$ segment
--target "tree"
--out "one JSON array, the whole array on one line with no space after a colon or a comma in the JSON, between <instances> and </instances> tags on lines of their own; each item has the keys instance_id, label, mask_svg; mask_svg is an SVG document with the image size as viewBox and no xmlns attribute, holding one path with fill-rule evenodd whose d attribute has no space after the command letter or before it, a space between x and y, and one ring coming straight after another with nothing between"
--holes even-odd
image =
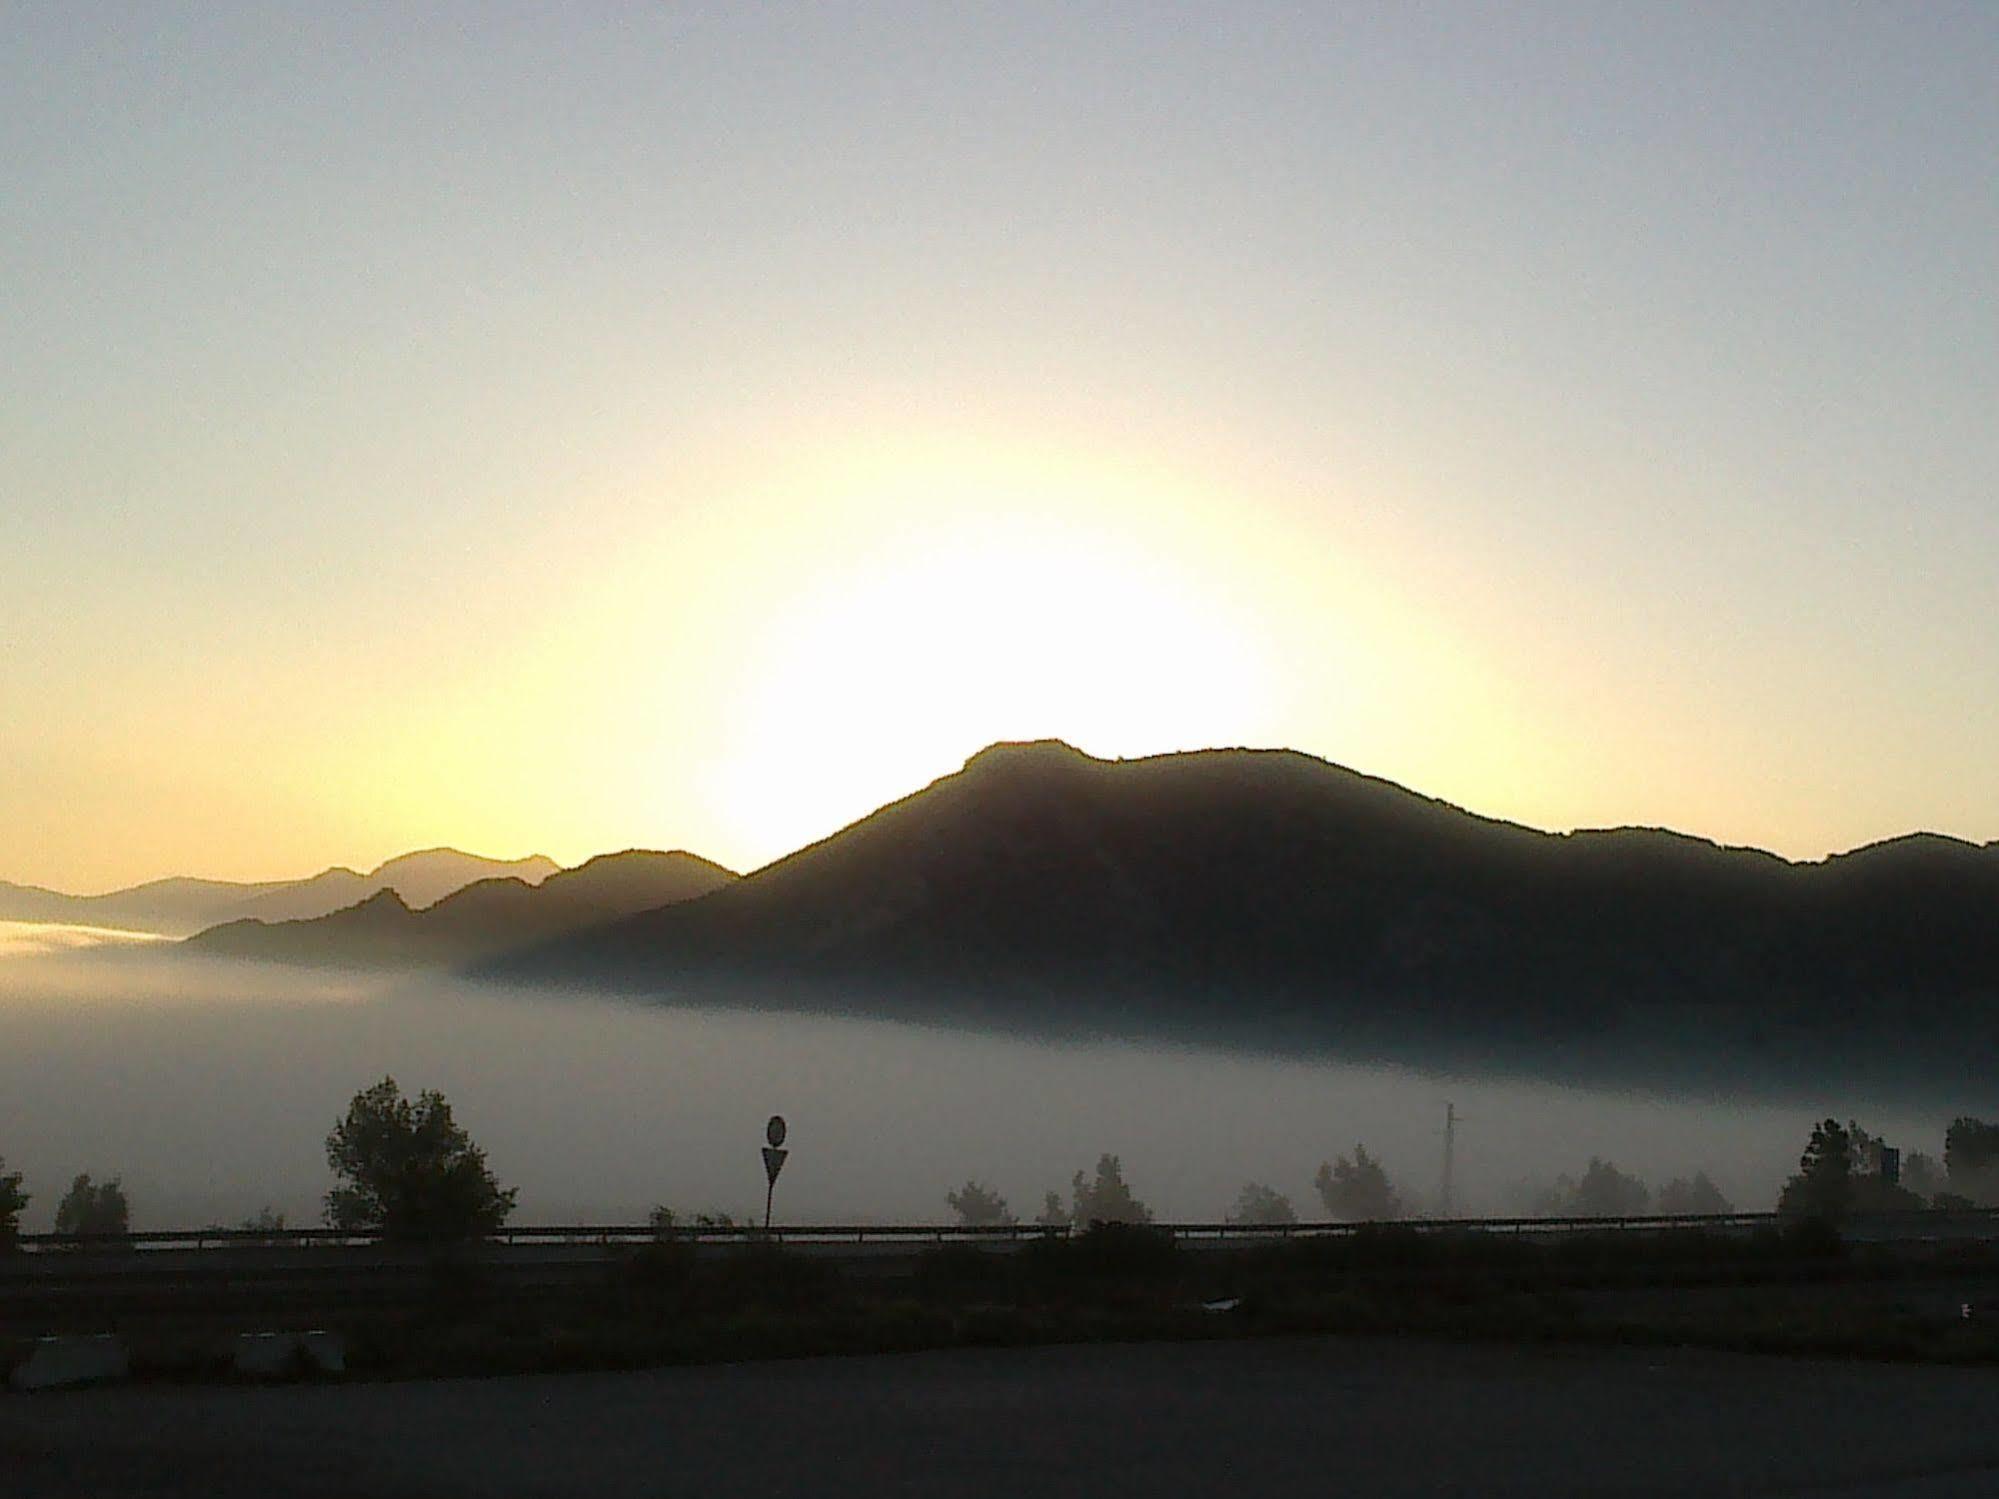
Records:
<instances>
[{"instance_id":1,"label":"tree","mask_svg":"<svg viewBox=\"0 0 1999 1499\"><path fill-rule=\"evenodd\" d=\"M1885 1169L1890 1147L1883 1137L1871 1135L1855 1120L1848 1121L1852 1190L1849 1205L1854 1212L1884 1212L1920 1210L1927 1205L1924 1197L1901 1182L1889 1180Z\"/></svg>"},{"instance_id":2,"label":"tree","mask_svg":"<svg viewBox=\"0 0 1999 1499\"><path fill-rule=\"evenodd\" d=\"M1999 1201L1999 1125L1961 1115L1946 1130L1944 1159L1950 1192L1984 1206Z\"/></svg>"},{"instance_id":3,"label":"tree","mask_svg":"<svg viewBox=\"0 0 1999 1499\"><path fill-rule=\"evenodd\" d=\"M436 1091L424 1091L414 1103L406 1100L392 1077L354 1096L345 1117L336 1123L326 1142L327 1162L344 1184L326 1193L325 1212L330 1225L351 1231L373 1231L396 1240L446 1242L480 1237L498 1230L514 1208L516 1189L501 1189L487 1167L484 1153L454 1121L449 1103Z\"/></svg>"},{"instance_id":4,"label":"tree","mask_svg":"<svg viewBox=\"0 0 1999 1499\"><path fill-rule=\"evenodd\" d=\"M1289 1198L1266 1185L1252 1181L1242 1188L1229 1221L1236 1224L1270 1226L1295 1224L1299 1219Z\"/></svg>"},{"instance_id":5,"label":"tree","mask_svg":"<svg viewBox=\"0 0 1999 1499\"><path fill-rule=\"evenodd\" d=\"M1855 1175L1878 1173L1882 1170L1883 1158L1888 1145L1884 1138L1870 1134L1855 1120L1849 1119L1847 1126L1851 1167Z\"/></svg>"},{"instance_id":6,"label":"tree","mask_svg":"<svg viewBox=\"0 0 1999 1499\"><path fill-rule=\"evenodd\" d=\"M1087 1180L1081 1171L1076 1172L1072 1180L1073 1220L1081 1228L1097 1223L1147 1223L1151 1221L1151 1212L1134 1197L1122 1178L1120 1157L1107 1153L1100 1156L1093 1182Z\"/></svg>"},{"instance_id":7,"label":"tree","mask_svg":"<svg viewBox=\"0 0 1999 1499\"><path fill-rule=\"evenodd\" d=\"M1910 1151L1902 1161L1901 1182L1908 1189L1925 1200L1932 1200L1949 1190L1947 1180L1936 1159L1924 1152Z\"/></svg>"},{"instance_id":8,"label":"tree","mask_svg":"<svg viewBox=\"0 0 1999 1499\"><path fill-rule=\"evenodd\" d=\"M1381 1166L1357 1143L1352 1160L1342 1155L1332 1164L1322 1163L1313 1183L1330 1218L1349 1221L1387 1221L1403 1216L1403 1206Z\"/></svg>"},{"instance_id":9,"label":"tree","mask_svg":"<svg viewBox=\"0 0 1999 1499\"><path fill-rule=\"evenodd\" d=\"M1851 1208L1853 1192L1852 1145L1850 1133L1830 1117L1814 1127L1806 1149L1800 1158L1800 1171L1788 1180L1779 1196L1778 1209L1780 1213L1837 1220Z\"/></svg>"},{"instance_id":10,"label":"tree","mask_svg":"<svg viewBox=\"0 0 1999 1499\"><path fill-rule=\"evenodd\" d=\"M87 1172L75 1177L69 1189L57 1207L54 1228L58 1234L123 1237L129 1234L129 1206L120 1181L116 1178L96 1184Z\"/></svg>"},{"instance_id":11,"label":"tree","mask_svg":"<svg viewBox=\"0 0 1999 1499\"><path fill-rule=\"evenodd\" d=\"M1688 1216L1726 1214L1734 1211L1733 1207L1704 1171L1698 1171L1692 1179L1676 1178L1659 1190L1656 1209L1661 1215Z\"/></svg>"},{"instance_id":12,"label":"tree","mask_svg":"<svg viewBox=\"0 0 1999 1499\"><path fill-rule=\"evenodd\" d=\"M1070 1215L1063 1205L1060 1194L1054 1191L1050 1191L1045 1194L1043 1208L1035 1220L1036 1225L1045 1228L1054 1228L1067 1225L1070 1221Z\"/></svg>"},{"instance_id":13,"label":"tree","mask_svg":"<svg viewBox=\"0 0 1999 1499\"><path fill-rule=\"evenodd\" d=\"M20 1172L6 1173L4 1160L0 1160L0 1252L8 1252L17 1247L20 1215L31 1198L20 1189L24 1177Z\"/></svg>"},{"instance_id":14,"label":"tree","mask_svg":"<svg viewBox=\"0 0 1999 1499\"><path fill-rule=\"evenodd\" d=\"M947 1203L958 1216L961 1225L968 1227L1004 1226L1013 1224L1015 1220L1003 1197L974 1180L968 1180L961 1190L946 1192Z\"/></svg>"},{"instance_id":15,"label":"tree","mask_svg":"<svg viewBox=\"0 0 1999 1499\"><path fill-rule=\"evenodd\" d=\"M1592 1156L1580 1180L1564 1174L1557 1178L1552 1188L1540 1195L1534 1204L1534 1215L1550 1217L1619 1217L1642 1215L1646 1210L1652 1194L1641 1179L1618 1170L1612 1162Z\"/></svg>"}]
</instances>

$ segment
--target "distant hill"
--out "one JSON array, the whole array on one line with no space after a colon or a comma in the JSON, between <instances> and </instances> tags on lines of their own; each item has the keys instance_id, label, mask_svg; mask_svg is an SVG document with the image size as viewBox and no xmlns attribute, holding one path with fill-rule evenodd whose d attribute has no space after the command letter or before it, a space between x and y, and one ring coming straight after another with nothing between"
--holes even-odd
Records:
<instances>
[{"instance_id":1,"label":"distant hill","mask_svg":"<svg viewBox=\"0 0 1999 1499\"><path fill-rule=\"evenodd\" d=\"M0 883L0 920L51 922L133 929L174 935L190 931L259 898L281 892L297 882L243 883L172 877L101 895L77 896L40 888Z\"/></svg>"},{"instance_id":2,"label":"distant hill","mask_svg":"<svg viewBox=\"0 0 1999 1499\"><path fill-rule=\"evenodd\" d=\"M368 876L369 880L394 891L413 909L423 909L478 881L497 878L512 878L534 887L560 872L563 866L541 854L508 861L481 858L448 848L437 848L403 855L383 863Z\"/></svg>"},{"instance_id":3,"label":"distant hill","mask_svg":"<svg viewBox=\"0 0 1999 1499\"><path fill-rule=\"evenodd\" d=\"M223 922L247 918L279 921L317 917L342 909L383 890L393 890L411 906L424 907L478 880L510 876L537 885L562 867L543 855L513 860L490 859L450 849L434 849L398 856L366 874L338 866L303 880L248 883L173 877L101 895L80 896L0 882L0 920L51 922L116 927L183 936Z\"/></svg>"},{"instance_id":4,"label":"distant hill","mask_svg":"<svg viewBox=\"0 0 1999 1499\"><path fill-rule=\"evenodd\" d=\"M385 887L356 904L316 919L274 922L243 918L191 936L184 946L197 952L296 964L366 967L417 967L458 965L558 935L575 933L631 914L706 894L738 878L730 871L690 853L635 850L597 857L574 869L550 874L537 885L514 877L482 880L459 889L426 908L417 910L395 887Z\"/></svg>"},{"instance_id":5,"label":"distant hill","mask_svg":"<svg viewBox=\"0 0 1999 1499\"><path fill-rule=\"evenodd\" d=\"M1932 1056L1999 1033L1999 849L1921 834L1808 865L1647 828L1556 835L1492 820L1293 751L1219 750L1107 763L1055 742L995 745L927 788L698 902L655 910L514 954L477 970L488 976L672 995L743 996L756 1002L1022 1029L1197 1037L1431 1059L1519 1054L1540 1070L1621 1048L1673 1049L1723 1070L1787 1068L1829 1051Z\"/></svg>"}]
</instances>

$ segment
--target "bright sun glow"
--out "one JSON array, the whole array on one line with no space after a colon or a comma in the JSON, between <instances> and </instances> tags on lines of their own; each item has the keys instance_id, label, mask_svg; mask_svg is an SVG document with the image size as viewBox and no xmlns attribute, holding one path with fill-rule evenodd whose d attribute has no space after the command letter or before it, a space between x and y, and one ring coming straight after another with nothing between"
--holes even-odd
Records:
<instances>
[{"instance_id":1,"label":"bright sun glow","mask_svg":"<svg viewBox=\"0 0 1999 1499\"><path fill-rule=\"evenodd\" d=\"M1119 536L1017 516L937 534L906 533L880 553L826 575L775 613L744 664L736 731L715 791L720 809L749 843L775 857L957 767L967 755L993 740L1057 737L1104 756L1145 754L1249 740L1269 720L1270 676L1264 654L1230 602Z\"/></svg>"}]
</instances>

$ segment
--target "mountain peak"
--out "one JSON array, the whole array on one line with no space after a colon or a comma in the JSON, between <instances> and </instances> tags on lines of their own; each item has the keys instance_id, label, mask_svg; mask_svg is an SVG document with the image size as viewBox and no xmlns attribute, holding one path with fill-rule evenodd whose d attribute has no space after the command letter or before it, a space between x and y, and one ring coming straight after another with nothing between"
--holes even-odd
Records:
<instances>
[{"instance_id":1,"label":"mountain peak","mask_svg":"<svg viewBox=\"0 0 1999 1499\"><path fill-rule=\"evenodd\" d=\"M555 861L540 854L518 859L492 859L445 847L413 851L383 862L366 877L371 884L393 887L413 909L422 909L477 881L493 878L514 878L536 886L562 868Z\"/></svg>"},{"instance_id":2,"label":"mountain peak","mask_svg":"<svg viewBox=\"0 0 1999 1499\"><path fill-rule=\"evenodd\" d=\"M1020 741L997 741L978 751L965 761L963 769L967 771L995 769L1036 769L1104 763L1096 758L1058 738Z\"/></svg>"},{"instance_id":3,"label":"mountain peak","mask_svg":"<svg viewBox=\"0 0 1999 1499\"><path fill-rule=\"evenodd\" d=\"M450 846L439 846L407 852L384 861L369 872L368 878L380 880L402 871L430 867L451 867L470 866L509 870L530 868L547 874L561 867L545 855L533 854L518 859L496 859L474 854Z\"/></svg>"},{"instance_id":4,"label":"mountain peak","mask_svg":"<svg viewBox=\"0 0 1999 1499\"><path fill-rule=\"evenodd\" d=\"M1967 844L1905 839L1842 873L1652 828L1555 834L1485 817L1299 752L1234 748L1102 761L1056 739L992 744L940 779L818 843L708 894L518 950L481 973L636 993L741 995L749 1002L1050 1033L1100 1029L1123 1035L1342 1046L1419 1060L1459 1049L1532 1055L1556 1036L1594 1047L1621 1033L1631 1058L1675 1039L1693 1016L1726 1036L1688 1055L1806 1053L1877 1033L1978 1034L1999 987L1999 866Z\"/></svg>"}]
</instances>

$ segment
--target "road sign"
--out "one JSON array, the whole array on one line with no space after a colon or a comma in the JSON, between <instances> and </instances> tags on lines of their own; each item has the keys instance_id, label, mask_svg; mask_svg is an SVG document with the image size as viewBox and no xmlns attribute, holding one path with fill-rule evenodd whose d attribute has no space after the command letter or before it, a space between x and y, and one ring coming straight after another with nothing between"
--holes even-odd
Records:
<instances>
[{"instance_id":1,"label":"road sign","mask_svg":"<svg viewBox=\"0 0 1999 1499\"><path fill-rule=\"evenodd\" d=\"M762 1151L767 1177L766 1211L764 1225L766 1232L770 1228L774 1187L788 1154L782 1144L787 1132L783 1116L772 1115L767 1124L766 1137L769 1143Z\"/></svg>"}]
</instances>

